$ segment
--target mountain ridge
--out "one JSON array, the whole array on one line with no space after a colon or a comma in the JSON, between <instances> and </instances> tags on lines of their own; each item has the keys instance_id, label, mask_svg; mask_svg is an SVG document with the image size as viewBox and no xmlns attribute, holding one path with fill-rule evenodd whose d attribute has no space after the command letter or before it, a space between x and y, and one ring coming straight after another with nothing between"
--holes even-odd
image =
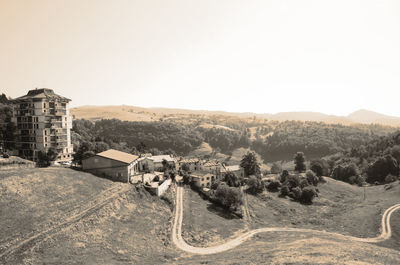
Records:
<instances>
[{"instance_id":1,"label":"mountain ridge","mask_svg":"<svg viewBox=\"0 0 400 265\"><path fill-rule=\"evenodd\" d=\"M100 106L86 105L85 106L75 107L71 109L71 113L77 118L83 118L91 120L108 119L115 118L130 121L155 121L173 116L192 115L218 115L235 116L245 118L249 118L253 117L272 120L283 121L289 120L308 121L331 123L336 123L346 125L357 123L366 124L378 124L396 127L400 127L400 117L391 116L368 110L362 109L353 112L346 116L339 116L326 114L319 112L302 111L288 112L279 112L274 114L264 113L240 112L217 111L211 110L197 110L170 108L153 107L149 108L124 105Z\"/></svg>"}]
</instances>

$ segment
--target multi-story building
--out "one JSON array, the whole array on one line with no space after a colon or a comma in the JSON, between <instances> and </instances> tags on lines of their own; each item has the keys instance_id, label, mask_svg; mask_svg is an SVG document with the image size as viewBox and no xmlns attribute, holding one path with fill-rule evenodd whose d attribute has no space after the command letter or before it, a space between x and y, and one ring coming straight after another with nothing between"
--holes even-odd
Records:
<instances>
[{"instance_id":1,"label":"multi-story building","mask_svg":"<svg viewBox=\"0 0 400 265\"><path fill-rule=\"evenodd\" d=\"M39 151L47 152L52 147L58 154L57 161L72 160L73 148L71 141L72 118L69 112L68 104L72 100L58 95L51 89L43 88L40 89L30 90L27 95L11 100L13 107L13 115L12 122L16 125L15 146L16 150L18 150L19 156L35 161Z\"/></svg>"}]
</instances>

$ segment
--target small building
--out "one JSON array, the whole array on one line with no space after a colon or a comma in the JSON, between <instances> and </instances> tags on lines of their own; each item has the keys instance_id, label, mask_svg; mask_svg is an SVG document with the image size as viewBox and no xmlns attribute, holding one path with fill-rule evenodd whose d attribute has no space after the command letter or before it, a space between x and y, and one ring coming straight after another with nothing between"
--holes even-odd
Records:
<instances>
[{"instance_id":1,"label":"small building","mask_svg":"<svg viewBox=\"0 0 400 265\"><path fill-rule=\"evenodd\" d=\"M125 182L129 182L130 177L138 174L139 170L137 160L138 156L123 152L112 149L99 153L94 156L82 160L82 169L93 174L109 178L118 181Z\"/></svg>"},{"instance_id":2,"label":"small building","mask_svg":"<svg viewBox=\"0 0 400 265\"><path fill-rule=\"evenodd\" d=\"M207 173L212 173L217 175L220 176L222 166L220 162L216 160L209 160L211 161L204 162L202 165L202 171L209 172Z\"/></svg>"},{"instance_id":3,"label":"small building","mask_svg":"<svg viewBox=\"0 0 400 265\"><path fill-rule=\"evenodd\" d=\"M208 173L202 176L194 175L191 176L191 178L193 183L197 186L203 188L210 188L211 186L218 178L215 174Z\"/></svg>"},{"instance_id":4,"label":"small building","mask_svg":"<svg viewBox=\"0 0 400 265\"><path fill-rule=\"evenodd\" d=\"M182 159L179 161L179 165L180 169L184 169L182 168L185 167L188 169L186 170L191 172L195 171L202 170L202 165L201 161L197 158L184 158L186 159Z\"/></svg>"},{"instance_id":5,"label":"small building","mask_svg":"<svg viewBox=\"0 0 400 265\"><path fill-rule=\"evenodd\" d=\"M142 156L142 157L138 159L138 167L140 171L145 172L149 172L160 171L160 172L164 171L164 168L163 161L166 161L166 165L168 168L175 169L177 164L174 158L169 155L159 155L155 156Z\"/></svg>"}]
</instances>

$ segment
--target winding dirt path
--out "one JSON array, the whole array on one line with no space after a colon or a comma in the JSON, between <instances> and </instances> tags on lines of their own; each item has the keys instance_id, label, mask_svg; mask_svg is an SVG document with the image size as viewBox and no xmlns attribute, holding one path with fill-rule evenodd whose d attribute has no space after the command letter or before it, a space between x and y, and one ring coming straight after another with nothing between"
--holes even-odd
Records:
<instances>
[{"instance_id":1,"label":"winding dirt path","mask_svg":"<svg viewBox=\"0 0 400 265\"><path fill-rule=\"evenodd\" d=\"M205 247L195 247L188 244L183 240L182 235L183 207L183 187L177 186L176 193L176 203L175 216L172 234L172 240L177 247L186 252L203 255L214 254L226 251L235 248L258 233L275 232L284 232L307 233L315 235L325 235L338 238L361 242L374 243L383 241L389 239L392 235L390 223L390 219L393 212L400 209L400 204L397 204L387 209L382 216L382 223L381 221L382 231L378 237L372 238L361 238L344 235L337 233L309 229L305 229L282 227L274 227L262 228L251 230L235 238L217 246Z\"/></svg>"}]
</instances>

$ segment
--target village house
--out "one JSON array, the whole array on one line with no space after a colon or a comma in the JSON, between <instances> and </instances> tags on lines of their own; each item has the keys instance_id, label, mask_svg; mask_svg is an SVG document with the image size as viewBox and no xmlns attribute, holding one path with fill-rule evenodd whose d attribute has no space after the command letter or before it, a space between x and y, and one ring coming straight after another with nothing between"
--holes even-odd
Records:
<instances>
[{"instance_id":1,"label":"village house","mask_svg":"<svg viewBox=\"0 0 400 265\"><path fill-rule=\"evenodd\" d=\"M138 165L139 171L145 172L149 172L160 171L160 172L164 171L164 166L163 161L167 162L166 163L166 167L172 169L176 169L177 164L175 159L169 155L162 155L152 156L147 154L143 156L141 156L138 160Z\"/></svg>"},{"instance_id":2,"label":"village house","mask_svg":"<svg viewBox=\"0 0 400 265\"><path fill-rule=\"evenodd\" d=\"M208 173L202 176L194 175L191 176L192 183L193 182L197 187L206 188L210 188L213 183L219 179L215 174Z\"/></svg>"},{"instance_id":3,"label":"village house","mask_svg":"<svg viewBox=\"0 0 400 265\"><path fill-rule=\"evenodd\" d=\"M82 169L93 174L101 176L110 178L114 180L124 182L128 182L132 176L137 175L139 171L138 162L137 163L138 156L119 151L112 149L108 150L97 154L96 155L82 160Z\"/></svg>"},{"instance_id":4,"label":"village house","mask_svg":"<svg viewBox=\"0 0 400 265\"><path fill-rule=\"evenodd\" d=\"M222 164L218 161L216 160L209 160L211 161L207 161L202 164L202 171L209 172L207 173L212 173L219 176L221 173Z\"/></svg>"},{"instance_id":5,"label":"village house","mask_svg":"<svg viewBox=\"0 0 400 265\"><path fill-rule=\"evenodd\" d=\"M185 168L188 169L186 170L191 172L195 171L202 170L202 165L201 161L197 158L184 158L179 161L179 168L181 169Z\"/></svg>"}]
</instances>

